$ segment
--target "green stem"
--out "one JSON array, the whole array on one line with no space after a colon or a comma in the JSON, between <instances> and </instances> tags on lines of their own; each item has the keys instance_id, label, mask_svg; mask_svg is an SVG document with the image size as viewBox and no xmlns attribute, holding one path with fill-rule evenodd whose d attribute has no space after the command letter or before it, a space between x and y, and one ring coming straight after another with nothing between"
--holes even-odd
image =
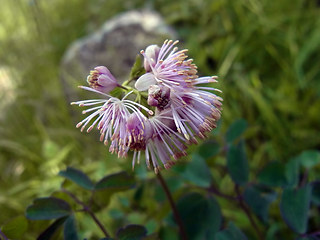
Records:
<instances>
[{"instance_id":1,"label":"green stem","mask_svg":"<svg viewBox=\"0 0 320 240\"><path fill-rule=\"evenodd\" d=\"M89 206L88 206L83 202L79 199L72 193L67 190L62 188L61 190L67 194L77 203L83 207L84 212L88 213L104 234L107 239L108 237L109 239L110 235L108 232L96 216L91 210Z\"/></svg>"},{"instance_id":2,"label":"green stem","mask_svg":"<svg viewBox=\"0 0 320 240\"><path fill-rule=\"evenodd\" d=\"M187 236L184 226L178 211L176 207L172 196L167 185L162 176L160 172L159 171L156 175L167 197L171 207L175 219L177 224L178 224L180 235L182 240L186 240L188 239Z\"/></svg>"}]
</instances>

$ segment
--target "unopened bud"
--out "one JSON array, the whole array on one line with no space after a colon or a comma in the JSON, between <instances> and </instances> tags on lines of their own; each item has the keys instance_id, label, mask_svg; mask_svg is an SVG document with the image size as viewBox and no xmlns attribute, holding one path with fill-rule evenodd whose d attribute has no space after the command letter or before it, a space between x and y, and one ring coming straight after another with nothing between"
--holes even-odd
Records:
<instances>
[{"instance_id":1,"label":"unopened bud","mask_svg":"<svg viewBox=\"0 0 320 240\"><path fill-rule=\"evenodd\" d=\"M87 78L87 81L90 87L99 91L106 93L108 93L114 89L115 87L120 86L117 81L116 79L111 73L105 66L99 66L94 68L94 70L91 70L90 73Z\"/></svg>"},{"instance_id":2,"label":"unopened bud","mask_svg":"<svg viewBox=\"0 0 320 240\"><path fill-rule=\"evenodd\" d=\"M152 85L149 87L148 94L148 99L147 101L150 106L153 106L159 108L161 111L169 106L170 106L170 89L167 87L160 85Z\"/></svg>"},{"instance_id":3,"label":"unopened bud","mask_svg":"<svg viewBox=\"0 0 320 240\"><path fill-rule=\"evenodd\" d=\"M160 47L156 45L151 45L147 47L145 51L145 56L146 56L144 60L144 67L146 71L147 72L151 71L151 66L154 67L156 63L159 54L160 48Z\"/></svg>"}]
</instances>

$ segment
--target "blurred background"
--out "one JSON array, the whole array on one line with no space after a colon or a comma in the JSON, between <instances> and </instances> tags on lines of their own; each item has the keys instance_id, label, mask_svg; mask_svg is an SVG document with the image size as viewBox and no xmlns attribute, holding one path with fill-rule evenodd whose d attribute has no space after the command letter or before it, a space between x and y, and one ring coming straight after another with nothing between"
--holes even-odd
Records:
<instances>
[{"instance_id":1,"label":"blurred background","mask_svg":"<svg viewBox=\"0 0 320 240\"><path fill-rule=\"evenodd\" d=\"M223 141L223 135L235 120L244 119L249 123L245 135L250 170L257 171L268 162L276 160L284 162L306 149L320 149L320 80L320 3L315 0L283 0L279 1L257 0L178 0L174 1L164 0L135 1L121 0L68 0L2 0L0 12L0 187L0 225L12 218L23 214L33 198L47 196L59 189L62 179L56 174L67 166L73 166L82 170L96 180L109 173L123 169L130 171L131 163L130 159L119 159L108 153L108 149L98 142L98 135L81 133L75 127L75 119L79 120L80 110L70 106L68 92L61 77L61 64L63 56L73 41L98 31L105 22L118 14L135 9L139 10L146 9L155 11L162 16L166 24L175 31L182 47L189 48L189 55L197 65L201 75L219 75L219 87L223 92L223 112L220 127L210 141ZM116 204L99 217L114 228L120 227L110 220L124 213L118 208L127 209L125 215L128 222L148 224L148 230L158 231L157 222L161 218L150 220L150 213L154 212L158 205L153 199L144 199L147 212L129 211L128 202L132 192L117 196L121 201ZM227 192L233 192L228 186L230 178L216 169L225 166L224 159L218 155L208 162L212 173ZM82 217L79 229L82 235L93 240L99 230L89 218ZM39 223L31 226L24 239L33 239L45 228ZM143 178L152 178L152 173L146 173L143 164L135 169ZM224 213L228 215L227 203L222 202ZM247 219L239 225L250 228ZM85 84L85 77L73 86ZM174 179L174 174L164 173L166 177ZM189 151L197 151L199 146L195 146Z\"/></svg>"}]
</instances>

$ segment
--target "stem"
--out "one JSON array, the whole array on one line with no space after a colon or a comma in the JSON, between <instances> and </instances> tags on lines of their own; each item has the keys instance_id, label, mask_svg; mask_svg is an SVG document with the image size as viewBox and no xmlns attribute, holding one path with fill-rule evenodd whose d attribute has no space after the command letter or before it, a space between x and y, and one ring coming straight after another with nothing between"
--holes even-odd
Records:
<instances>
[{"instance_id":1,"label":"stem","mask_svg":"<svg viewBox=\"0 0 320 240\"><path fill-rule=\"evenodd\" d=\"M255 230L259 239L262 240L263 240L263 238L262 234L259 229L252 215L250 210L247 206L243 200L243 198L238 185L235 186L235 191L236 191L240 207L241 207L247 216L251 224Z\"/></svg>"},{"instance_id":2,"label":"stem","mask_svg":"<svg viewBox=\"0 0 320 240\"><path fill-rule=\"evenodd\" d=\"M0 230L0 236L5 240L9 240L4 233ZM0 239L1 239L1 238L0 237Z\"/></svg>"},{"instance_id":3,"label":"stem","mask_svg":"<svg viewBox=\"0 0 320 240\"><path fill-rule=\"evenodd\" d=\"M61 190L67 194L77 203L82 206L84 211L90 215L94 221L98 226L104 234L105 236L105 237L109 238L110 236L106 229L105 228L96 216L91 210L89 206L88 206L83 202L79 199L72 193L67 190L62 188Z\"/></svg>"},{"instance_id":4,"label":"stem","mask_svg":"<svg viewBox=\"0 0 320 240\"><path fill-rule=\"evenodd\" d=\"M300 236L301 238L310 236L313 237L311 236L316 236L320 235L320 230L317 231L309 233L301 234Z\"/></svg>"},{"instance_id":5,"label":"stem","mask_svg":"<svg viewBox=\"0 0 320 240\"><path fill-rule=\"evenodd\" d=\"M307 182L308 181L308 177L309 171L308 170L304 170L306 171L304 172L301 180L299 184L299 188L304 186Z\"/></svg>"},{"instance_id":6,"label":"stem","mask_svg":"<svg viewBox=\"0 0 320 240\"><path fill-rule=\"evenodd\" d=\"M223 193L218 190L220 189L217 189L213 184L208 188L207 189L208 191L220 197L230 200L237 201L239 200L238 197L236 197L229 195Z\"/></svg>"},{"instance_id":7,"label":"stem","mask_svg":"<svg viewBox=\"0 0 320 240\"><path fill-rule=\"evenodd\" d=\"M175 220L178 225L180 234L182 240L186 240L188 239L187 237L183 223L176 207L172 196L167 185L162 176L160 172L159 171L156 175L167 197L174 215Z\"/></svg>"}]
</instances>

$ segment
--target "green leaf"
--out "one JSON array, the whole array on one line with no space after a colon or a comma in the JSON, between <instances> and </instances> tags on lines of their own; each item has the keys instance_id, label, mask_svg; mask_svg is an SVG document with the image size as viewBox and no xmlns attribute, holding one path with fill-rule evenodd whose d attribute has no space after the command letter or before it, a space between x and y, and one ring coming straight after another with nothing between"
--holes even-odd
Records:
<instances>
[{"instance_id":1,"label":"green leaf","mask_svg":"<svg viewBox=\"0 0 320 240\"><path fill-rule=\"evenodd\" d=\"M2 232L10 239L22 239L23 234L27 231L28 227L28 223L27 219L23 216L19 216L11 220L4 225L2 227Z\"/></svg>"},{"instance_id":2,"label":"green leaf","mask_svg":"<svg viewBox=\"0 0 320 240\"><path fill-rule=\"evenodd\" d=\"M307 169L309 169L315 166L316 165L320 164L320 152L315 150L308 150L303 152L297 157L301 165Z\"/></svg>"},{"instance_id":3,"label":"green leaf","mask_svg":"<svg viewBox=\"0 0 320 240\"><path fill-rule=\"evenodd\" d=\"M228 150L227 157L227 164L228 170L231 176L232 180L236 183L240 185L246 184L248 180L249 174L249 167L247 157L245 152L244 141L240 141L238 145L234 145L232 144Z\"/></svg>"},{"instance_id":4,"label":"green leaf","mask_svg":"<svg viewBox=\"0 0 320 240\"><path fill-rule=\"evenodd\" d=\"M82 172L82 171L69 167L66 167L68 168L64 171L60 171L59 174L59 175L68 179L74 182L80 186L88 190L92 190L94 189L94 185L87 175Z\"/></svg>"},{"instance_id":5,"label":"green leaf","mask_svg":"<svg viewBox=\"0 0 320 240\"><path fill-rule=\"evenodd\" d=\"M312 201L315 205L320 206L320 181L315 181L317 182L313 182L312 185Z\"/></svg>"},{"instance_id":6,"label":"green leaf","mask_svg":"<svg viewBox=\"0 0 320 240\"><path fill-rule=\"evenodd\" d=\"M37 240L48 240L52 239L52 238L63 224L67 218L68 217L62 217L53 222L47 229L38 236Z\"/></svg>"},{"instance_id":7,"label":"green leaf","mask_svg":"<svg viewBox=\"0 0 320 240\"><path fill-rule=\"evenodd\" d=\"M228 129L226 135L226 141L229 143L233 142L235 140L241 136L245 131L248 127L248 124L246 120L242 119L241 119L232 123L230 127Z\"/></svg>"},{"instance_id":8,"label":"green leaf","mask_svg":"<svg viewBox=\"0 0 320 240\"><path fill-rule=\"evenodd\" d=\"M298 189L290 189L288 188L283 191L281 200L280 205L281 214L283 218L289 227L297 233L302 234L307 231L308 215L311 197L311 193L312 189L310 185L307 185L302 188Z\"/></svg>"},{"instance_id":9,"label":"green leaf","mask_svg":"<svg viewBox=\"0 0 320 240\"><path fill-rule=\"evenodd\" d=\"M77 233L76 224L75 220L74 215L70 215L66 220L64 224L64 239L67 240L77 240L79 239Z\"/></svg>"},{"instance_id":10,"label":"green leaf","mask_svg":"<svg viewBox=\"0 0 320 240\"><path fill-rule=\"evenodd\" d=\"M145 227L140 225L128 225L124 227L119 229L116 235L119 240L140 240L147 235L147 231Z\"/></svg>"},{"instance_id":11,"label":"green leaf","mask_svg":"<svg viewBox=\"0 0 320 240\"><path fill-rule=\"evenodd\" d=\"M296 158L292 158L285 166L285 173L287 180L287 186L290 187L295 187L298 185L299 181L299 175L300 169L299 160Z\"/></svg>"},{"instance_id":12,"label":"green leaf","mask_svg":"<svg viewBox=\"0 0 320 240\"><path fill-rule=\"evenodd\" d=\"M216 200L212 197L210 197L207 199L208 203L208 209L207 216L208 214L207 222L206 237L207 235L208 239L212 239L214 236L216 232L218 232L221 226L222 222L222 217L220 207Z\"/></svg>"},{"instance_id":13,"label":"green leaf","mask_svg":"<svg viewBox=\"0 0 320 240\"><path fill-rule=\"evenodd\" d=\"M274 192L266 189L260 188L257 186L250 186L245 189L244 194L244 199L249 206L252 210L260 219L266 223L268 219L268 210L270 205L276 198L277 194Z\"/></svg>"},{"instance_id":14,"label":"green leaf","mask_svg":"<svg viewBox=\"0 0 320 240\"><path fill-rule=\"evenodd\" d=\"M215 236L214 240L247 240L247 237L242 233L240 229L239 229L231 222L230 221L227 228L215 234Z\"/></svg>"},{"instance_id":15,"label":"green leaf","mask_svg":"<svg viewBox=\"0 0 320 240\"><path fill-rule=\"evenodd\" d=\"M194 184L201 187L208 187L210 186L213 179L209 168L205 161L201 156L197 154L193 154L191 162L187 164L187 166L185 170L181 175L186 179L190 181Z\"/></svg>"},{"instance_id":16,"label":"green leaf","mask_svg":"<svg viewBox=\"0 0 320 240\"><path fill-rule=\"evenodd\" d=\"M134 187L135 186L135 182L133 177L129 175L128 174L128 173L123 171L118 173L109 175L101 179L100 181L95 184L94 189L97 190L103 190L110 189L117 190L121 191L130 189Z\"/></svg>"},{"instance_id":17,"label":"green leaf","mask_svg":"<svg viewBox=\"0 0 320 240\"><path fill-rule=\"evenodd\" d=\"M200 145L200 146L198 151L200 156L204 158L205 159L207 159L214 156L219 153L220 149L220 145L215 141L211 140L209 140Z\"/></svg>"},{"instance_id":18,"label":"green leaf","mask_svg":"<svg viewBox=\"0 0 320 240\"><path fill-rule=\"evenodd\" d=\"M159 234L159 239L166 239L175 240L179 240L179 239L178 235L177 230L172 227L168 226L164 226L160 229Z\"/></svg>"},{"instance_id":19,"label":"green leaf","mask_svg":"<svg viewBox=\"0 0 320 240\"><path fill-rule=\"evenodd\" d=\"M138 78L145 73L145 70L143 66L143 61L139 53L136 57L135 62L132 68L131 69L130 75L130 79L136 79Z\"/></svg>"},{"instance_id":20,"label":"green leaf","mask_svg":"<svg viewBox=\"0 0 320 240\"><path fill-rule=\"evenodd\" d=\"M279 162L272 162L265 166L262 170L258 175L258 182L267 186L274 187L282 187L286 186L288 182L287 181L285 165L283 163Z\"/></svg>"},{"instance_id":21,"label":"green leaf","mask_svg":"<svg viewBox=\"0 0 320 240\"><path fill-rule=\"evenodd\" d=\"M41 198L35 199L32 205L27 208L26 213L27 218L33 220L46 220L55 219L70 215L71 211L71 208L69 204L63 200L56 198L50 197L46 197L48 198Z\"/></svg>"},{"instance_id":22,"label":"green leaf","mask_svg":"<svg viewBox=\"0 0 320 240\"><path fill-rule=\"evenodd\" d=\"M265 235L265 240L273 240L277 239L277 237L280 231L283 227L282 225L283 223L279 221L277 222L273 222L268 229Z\"/></svg>"},{"instance_id":23,"label":"green leaf","mask_svg":"<svg viewBox=\"0 0 320 240\"><path fill-rule=\"evenodd\" d=\"M212 198L206 198L202 195L198 193L189 193L178 200L177 205L178 211L188 236L192 239L202 239L206 236L213 236L219 229L221 225L222 220L220 208L217 202Z\"/></svg>"}]
</instances>

